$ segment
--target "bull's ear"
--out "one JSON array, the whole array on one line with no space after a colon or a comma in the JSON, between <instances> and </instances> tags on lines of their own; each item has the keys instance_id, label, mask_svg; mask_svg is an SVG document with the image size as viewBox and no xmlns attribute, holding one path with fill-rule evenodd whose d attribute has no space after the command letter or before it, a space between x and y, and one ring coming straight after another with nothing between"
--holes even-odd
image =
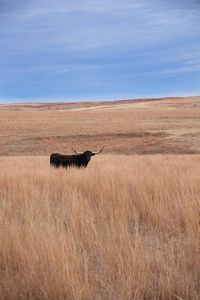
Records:
<instances>
[{"instance_id":1,"label":"bull's ear","mask_svg":"<svg viewBox=\"0 0 200 300\"><path fill-rule=\"evenodd\" d=\"M92 152L92 156L96 155L96 153Z\"/></svg>"}]
</instances>

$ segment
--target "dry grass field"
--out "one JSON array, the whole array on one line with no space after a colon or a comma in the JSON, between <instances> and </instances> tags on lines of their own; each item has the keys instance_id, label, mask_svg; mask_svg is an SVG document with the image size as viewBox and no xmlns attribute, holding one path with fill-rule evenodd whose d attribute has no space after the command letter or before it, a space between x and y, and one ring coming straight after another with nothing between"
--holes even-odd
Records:
<instances>
[{"instance_id":1,"label":"dry grass field","mask_svg":"<svg viewBox=\"0 0 200 300\"><path fill-rule=\"evenodd\" d=\"M198 300L200 296L200 97L140 101L84 103L30 104L0 105L0 256L0 299L63 299L76 300L167 299L191 299ZM106 149L103 154L93 157L87 169L55 169L49 167L49 154L55 151L70 153L72 145L78 150L97 150L104 144Z\"/></svg>"},{"instance_id":2,"label":"dry grass field","mask_svg":"<svg viewBox=\"0 0 200 300\"><path fill-rule=\"evenodd\" d=\"M191 97L189 98L174 98L144 101L136 101L131 100L118 102L76 103L21 104L15 105L0 105L0 154L9 156L12 155L48 155L52 152L60 152L71 153L71 145L81 151L87 149L98 150L104 143L105 153L136 154L152 154L156 153L179 154L189 154L200 153L200 97Z\"/></svg>"},{"instance_id":3,"label":"dry grass field","mask_svg":"<svg viewBox=\"0 0 200 300\"><path fill-rule=\"evenodd\" d=\"M0 215L1 237L0 260L0 299L199 299L200 291L199 221L200 203L200 176L199 155L161 156L146 156L102 155L94 159L87 169L83 170L72 169L67 171L50 169L47 157L16 157L2 158L0 162Z\"/></svg>"}]
</instances>

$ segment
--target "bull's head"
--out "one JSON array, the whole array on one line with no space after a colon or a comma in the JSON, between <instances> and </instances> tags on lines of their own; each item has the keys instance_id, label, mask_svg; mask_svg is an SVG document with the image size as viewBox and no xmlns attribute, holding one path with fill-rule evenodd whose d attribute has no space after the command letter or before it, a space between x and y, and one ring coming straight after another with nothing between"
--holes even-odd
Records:
<instances>
[{"instance_id":1,"label":"bull's head","mask_svg":"<svg viewBox=\"0 0 200 300\"><path fill-rule=\"evenodd\" d=\"M101 153L104 147L105 146L103 146L100 151L96 152L89 151L81 152L76 151L72 146L72 148L75 153L80 154L84 154L85 157L88 158L89 161L92 155L93 156L97 154Z\"/></svg>"},{"instance_id":2,"label":"bull's head","mask_svg":"<svg viewBox=\"0 0 200 300\"><path fill-rule=\"evenodd\" d=\"M103 146L101 150L97 152L87 151L81 153L72 148L74 152L80 155L80 166L85 167L87 166L91 158L91 156L93 156L100 153L103 149L104 148Z\"/></svg>"}]
</instances>

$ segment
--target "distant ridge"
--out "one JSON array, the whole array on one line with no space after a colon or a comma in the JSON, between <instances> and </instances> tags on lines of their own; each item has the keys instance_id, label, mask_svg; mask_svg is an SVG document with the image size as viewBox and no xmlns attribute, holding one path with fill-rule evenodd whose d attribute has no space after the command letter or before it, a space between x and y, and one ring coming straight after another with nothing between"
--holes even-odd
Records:
<instances>
[{"instance_id":1,"label":"distant ridge","mask_svg":"<svg viewBox=\"0 0 200 300\"><path fill-rule=\"evenodd\" d=\"M20 110L29 109L27 110L33 109L44 110L68 110L82 108L89 108L94 106L95 104L95 107L100 107L105 105L107 106L128 104L135 103L142 103L163 101L170 100L180 100L186 98L195 98L199 96L195 96L187 97L179 96L177 97L171 97L149 98L125 99L109 100L105 100L83 101L77 102L73 101L67 102L63 101L55 102L24 102L12 103L4 104L0 104L0 110L7 110L7 109Z\"/></svg>"}]
</instances>

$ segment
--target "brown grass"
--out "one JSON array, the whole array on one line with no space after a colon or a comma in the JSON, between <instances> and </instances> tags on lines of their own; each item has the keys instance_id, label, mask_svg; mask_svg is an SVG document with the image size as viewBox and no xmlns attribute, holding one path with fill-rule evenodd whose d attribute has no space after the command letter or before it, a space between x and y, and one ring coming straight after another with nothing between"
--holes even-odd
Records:
<instances>
[{"instance_id":1,"label":"brown grass","mask_svg":"<svg viewBox=\"0 0 200 300\"><path fill-rule=\"evenodd\" d=\"M0 105L0 155L48 155L52 152L58 152L71 153L71 145L80 151L85 150L91 150L96 151L105 145L105 149L104 153L127 154L150 154L154 153L177 154L191 154L200 153L200 97L190 97L186 98L171 98L159 100L132 101L81 103L36 104Z\"/></svg>"},{"instance_id":2,"label":"brown grass","mask_svg":"<svg viewBox=\"0 0 200 300\"><path fill-rule=\"evenodd\" d=\"M124 156L100 155L94 158L86 170L61 170L49 169L48 157L1 157L0 164L0 242L0 299L200 299L200 242L199 238L200 204L200 171L199 164L200 156L159 156Z\"/></svg>"}]
</instances>

